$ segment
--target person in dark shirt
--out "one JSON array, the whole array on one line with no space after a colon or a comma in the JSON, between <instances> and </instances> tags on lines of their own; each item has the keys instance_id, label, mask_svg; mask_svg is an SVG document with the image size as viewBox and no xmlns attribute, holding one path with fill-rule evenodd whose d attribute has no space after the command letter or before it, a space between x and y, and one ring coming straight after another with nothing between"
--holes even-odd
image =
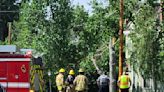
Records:
<instances>
[{"instance_id":1,"label":"person in dark shirt","mask_svg":"<svg viewBox=\"0 0 164 92\"><path fill-rule=\"evenodd\" d=\"M74 70L70 70L69 73L69 74L66 80L66 86L67 84L66 92L75 92L75 88L73 84L73 82L75 78L75 74Z\"/></svg>"},{"instance_id":2,"label":"person in dark shirt","mask_svg":"<svg viewBox=\"0 0 164 92\"><path fill-rule=\"evenodd\" d=\"M106 73L102 73L98 78L97 80L97 84L99 88L99 92L109 92L109 84L110 80L108 76L107 77Z\"/></svg>"}]
</instances>

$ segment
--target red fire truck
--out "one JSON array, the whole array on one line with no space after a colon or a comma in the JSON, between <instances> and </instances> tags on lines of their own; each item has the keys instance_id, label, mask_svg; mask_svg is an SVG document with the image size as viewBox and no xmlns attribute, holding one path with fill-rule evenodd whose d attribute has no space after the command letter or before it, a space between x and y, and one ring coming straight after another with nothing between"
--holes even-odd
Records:
<instances>
[{"instance_id":1,"label":"red fire truck","mask_svg":"<svg viewBox=\"0 0 164 92\"><path fill-rule=\"evenodd\" d=\"M30 66L31 56L29 55L19 54L15 54L16 50L16 47L14 46L0 46L0 85L4 88L4 92L29 92L30 88Z\"/></svg>"}]
</instances>

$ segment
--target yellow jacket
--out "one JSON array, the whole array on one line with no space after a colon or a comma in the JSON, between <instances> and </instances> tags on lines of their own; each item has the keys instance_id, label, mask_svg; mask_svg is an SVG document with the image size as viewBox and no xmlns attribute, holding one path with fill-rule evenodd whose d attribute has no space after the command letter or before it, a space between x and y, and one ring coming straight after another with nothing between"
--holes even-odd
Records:
<instances>
[{"instance_id":1,"label":"yellow jacket","mask_svg":"<svg viewBox=\"0 0 164 92\"><path fill-rule=\"evenodd\" d=\"M123 75L120 77L119 78L118 82L119 80L119 86L121 89L125 89L130 87L131 83L130 77L127 75Z\"/></svg>"},{"instance_id":2,"label":"yellow jacket","mask_svg":"<svg viewBox=\"0 0 164 92\"><path fill-rule=\"evenodd\" d=\"M86 76L84 75L79 75L75 78L74 83L76 92L77 91L83 91L88 89L88 80Z\"/></svg>"},{"instance_id":3,"label":"yellow jacket","mask_svg":"<svg viewBox=\"0 0 164 92\"><path fill-rule=\"evenodd\" d=\"M60 73L56 76L56 84L59 91L61 91L63 89L64 85L64 75Z\"/></svg>"}]
</instances>

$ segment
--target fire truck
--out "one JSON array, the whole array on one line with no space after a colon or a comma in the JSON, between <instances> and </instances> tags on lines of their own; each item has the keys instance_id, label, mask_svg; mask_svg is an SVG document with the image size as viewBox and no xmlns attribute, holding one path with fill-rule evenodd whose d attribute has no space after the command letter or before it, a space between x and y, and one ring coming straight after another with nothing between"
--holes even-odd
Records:
<instances>
[{"instance_id":1,"label":"fire truck","mask_svg":"<svg viewBox=\"0 0 164 92\"><path fill-rule=\"evenodd\" d=\"M7 45L7 46L0 45L0 85L3 90L3 92L30 92L30 90L35 88L36 85L34 85L35 83L34 84L35 77L35 73L40 74L39 76L42 78L38 78L42 80L43 78L43 76L42 71L38 70L35 69L36 65L32 65L31 63L32 59L31 51L27 51L27 53L23 54L17 53L16 48L16 46ZM43 85L38 84L40 92L43 92ZM37 68L39 68L38 66ZM40 72L37 72L38 71Z\"/></svg>"}]
</instances>

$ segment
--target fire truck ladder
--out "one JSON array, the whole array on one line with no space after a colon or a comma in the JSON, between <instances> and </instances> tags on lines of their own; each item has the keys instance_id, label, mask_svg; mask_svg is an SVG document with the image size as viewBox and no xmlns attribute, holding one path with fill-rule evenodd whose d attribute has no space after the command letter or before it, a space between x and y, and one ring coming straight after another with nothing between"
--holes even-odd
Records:
<instances>
[{"instance_id":1,"label":"fire truck ladder","mask_svg":"<svg viewBox=\"0 0 164 92\"><path fill-rule=\"evenodd\" d=\"M44 88L42 87L44 87L43 74L43 70L42 70L40 65L32 65L31 68L31 79L30 77L31 85L31 89L34 90L35 90L35 87L38 86L39 88L40 92L44 92ZM40 82L38 83L34 83L36 82ZM37 80L38 80L39 81L37 81Z\"/></svg>"}]
</instances>

